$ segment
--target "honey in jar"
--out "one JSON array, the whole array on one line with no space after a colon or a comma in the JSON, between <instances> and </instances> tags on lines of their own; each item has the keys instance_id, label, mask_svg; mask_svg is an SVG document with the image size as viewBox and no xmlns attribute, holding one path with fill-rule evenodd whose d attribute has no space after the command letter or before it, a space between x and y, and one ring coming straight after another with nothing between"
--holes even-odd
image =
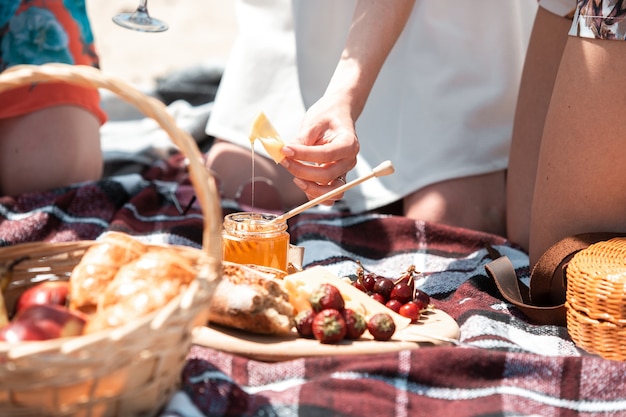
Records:
<instances>
[{"instance_id":1,"label":"honey in jar","mask_svg":"<svg viewBox=\"0 0 626 417\"><path fill-rule=\"evenodd\" d=\"M288 256L290 236L287 231L287 224L283 221L273 221L278 216L273 214L250 212L239 212L225 216L223 224L223 260L243 264L253 264L275 268L287 272L288 264Z\"/></svg>"}]
</instances>

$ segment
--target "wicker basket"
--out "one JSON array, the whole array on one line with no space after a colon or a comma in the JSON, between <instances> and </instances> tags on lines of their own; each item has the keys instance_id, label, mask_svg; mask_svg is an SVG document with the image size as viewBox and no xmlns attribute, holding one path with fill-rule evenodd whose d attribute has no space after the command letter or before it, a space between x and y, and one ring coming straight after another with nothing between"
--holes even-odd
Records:
<instances>
[{"instance_id":1,"label":"wicker basket","mask_svg":"<svg viewBox=\"0 0 626 417\"><path fill-rule=\"evenodd\" d=\"M158 122L189 160L190 177L204 216L203 249L167 246L199 261L198 278L184 292L158 311L118 328L78 337L12 344L0 343L0 416L150 416L156 414L178 387L180 376L191 342L191 330L206 315L211 295L221 276L221 208L215 183L202 162L202 155L191 137L179 128L160 101L144 95L126 83L106 76L95 68L57 64L47 64L42 66L20 66L11 68L0 75L0 92L22 85L37 82L60 81L110 90ZM66 243L28 243L0 249L0 268L11 271L7 274L11 282L6 292L7 304L12 303L25 287L43 279L68 279L73 268L93 241Z\"/></svg>"},{"instance_id":2,"label":"wicker basket","mask_svg":"<svg viewBox=\"0 0 626 417\"><path fill-rule=\"evenodd\" d=\"M614 238L609 240L593 244L574 255L567 267L567 279L566 302L568 332L576 344L587 351L609 359L622 361L626 359L626 238Z\"/></svg>"}]
</instances>

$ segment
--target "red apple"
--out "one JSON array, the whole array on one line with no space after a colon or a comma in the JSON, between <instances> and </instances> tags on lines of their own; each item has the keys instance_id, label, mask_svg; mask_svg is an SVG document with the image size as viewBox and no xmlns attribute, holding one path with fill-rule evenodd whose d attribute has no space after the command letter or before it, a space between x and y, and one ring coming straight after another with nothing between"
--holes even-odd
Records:
<instances>
[{"instance_id":1,"label":"red apple","mask_svg":"<svg viewBox=\"0 0 626 417\"><path fill-rule=\"evenodd\" d=\"M18 322L11 322L0 330L0 340L11 343L17 343L23 341L33 341L50 339L50 336L43 330L37 327L28 326L24 323Z\"/></svg>"},{"instance_id":2,"label":"red apple","mask_svg":"<svg viewBox=\"0 0 626 417\"><path fill-rule=\"evenodd\" d=\"M8 311L7 310L5 300L1 290L0 291L0 328L4 327L9 321Z\"/></svg>"},{"instance_id":3,"label":"red apple","mask_svg":"<svg viewBox=\"0 0 626 417\"><path fill-rule=\"evenodd\" d=\"M11 322L0 330L0 339L9 342L16 342L38 340L46 340L55 338L77 336L82 334L86 321L83 316L64 307L53 305L31 305L22 310L15 316Z\"/></svg>"},{"instance_id":4,"label":"red apple","mask_svg":"<svg viewBox=\"0 0 626 417\"><path fill-rule=\"evenodd\" d=\"M16 313L32 305L44 305L42 304L65 306L67 302L69 290L69 282L65 281L47 281L29 288L22 293L19 298L16 305Z\"/></svg>"}]
</instances>

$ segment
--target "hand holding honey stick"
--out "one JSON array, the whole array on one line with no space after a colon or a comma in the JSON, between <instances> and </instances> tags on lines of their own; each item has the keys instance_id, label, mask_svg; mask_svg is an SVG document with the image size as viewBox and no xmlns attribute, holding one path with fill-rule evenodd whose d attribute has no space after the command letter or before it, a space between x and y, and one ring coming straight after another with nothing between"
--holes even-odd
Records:
<instances>
[{"instance_id":1,"label":"hand holding honey stick","mask_svg":"<svg viewBox=\"0 0 626 417\"><path fill-rule=\"evenodd\" d=\"M372 178L384 176L392 174L395 170L391 162L392 161L385 161L376 167L368 174L353 180L339 187L288 211L272 220L272 222L283 222L292 217L306 210L327 200L332 197L358 185Z\"/></svg>"}]
</instances>

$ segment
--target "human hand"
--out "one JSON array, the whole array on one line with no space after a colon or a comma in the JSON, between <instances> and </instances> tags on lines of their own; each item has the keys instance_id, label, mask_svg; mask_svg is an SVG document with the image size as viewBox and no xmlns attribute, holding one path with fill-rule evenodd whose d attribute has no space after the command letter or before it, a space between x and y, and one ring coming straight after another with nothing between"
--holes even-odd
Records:
<instances>
[{"instance_id":1,"label":"human hand","mask_svg":"<svg viewBox=\"0 0 626 417\"><path fill-rule=\"evenodd\" d=\"M316 198L346 183L346 173L355 167L360 146L355 131L355 122L349 112L348 106L343 104L342 96L334 97L324 96L307 111L298 135L296 139L282 148L282 152L286 157L281 163L294 177L294 182L306 195L309 200ZM334 196L323 204L330 205L343 197L343 193Z\"/></svg>"}]
</instances>

